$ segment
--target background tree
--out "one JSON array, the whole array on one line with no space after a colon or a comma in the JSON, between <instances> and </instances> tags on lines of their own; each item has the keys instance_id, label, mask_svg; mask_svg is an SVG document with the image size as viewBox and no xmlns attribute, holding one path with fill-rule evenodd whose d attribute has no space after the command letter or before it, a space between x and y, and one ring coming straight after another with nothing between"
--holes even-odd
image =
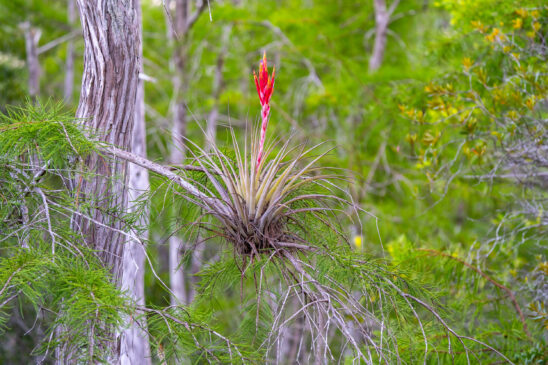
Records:
<instances>
[{"instance_id":1,"label":"background tree","mask_svg":"<svg viewBox=\"0 0 548 365\"><path fill-rule=\"evenodd\" d=\"M143 212L140 202L150 187L148 170L135 164L130 164L128 170L128 212L136 214L139 218L136 225L142 229L132 231L133 238L125 244L123 256L121 287L129 292L130 297L140 306L145 306L145 267L146 246L149 236L147 227L149 223L149 209L146 205ZM121 351L120 364L149 364L151 356L146 319L141 317L144 313L136 312L134 316L129 318L129 328L124 330L121 335ZM136 95L134 121L131 143L131 149L134 154L146 158L146 134L145 111L144 78L143 68L141 64ZM140 1L136 1L136 8L140 34L142 39L142 17ZM139 57L142 58L142 43L139 48Z\"/></svg>"},{"instance_id":2,"label":"background tree","mask_svg":"<svg viewBox=\"0 0 548 365\"><path fill-rule=\"evenodd\" d=\"M369 61L369 71L376 71L381 66L386 47L388 31L388 26L390 22L390 19L399 3L399 0L395 0L388 9L385 0L374 0L375 18L375 37L373 51Z\"/></svg>"},{"instance_id":3,"label":"background tree","mask_svg":"<svg viewBox=\"0 0 548 365\"><path fill-rule=\"evenodd\" d=\"M65 73L64 94L64 99L66 103L70 103L72 99L73 95L74 85L74 72L75 52L74 39L69 39L67 45L67 49ZM68 14L67 19L70 26L73 27L75 23L76 19L76 2L73 0L68 0L68 4L67 11Z\"/></svg>"}]
</instances>

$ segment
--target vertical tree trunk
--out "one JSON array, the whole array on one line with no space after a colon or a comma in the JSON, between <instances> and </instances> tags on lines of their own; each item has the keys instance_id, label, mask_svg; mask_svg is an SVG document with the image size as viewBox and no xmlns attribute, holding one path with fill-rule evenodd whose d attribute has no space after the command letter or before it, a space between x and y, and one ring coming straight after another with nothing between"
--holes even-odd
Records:
<instances>
[{"instance_id":1,"label":"vertical tree trunk","mask_svg":"<svg viewBox=\"0 0 548 365\"><path fill-rule=\"evenodd\" d=\"M89 127L100 134L100 138L123 149L129 149L133 130L136 93L141 60L139 55L140 37L135 0L78 0L85 45L83 78L80 99L76 115ZM94 178L76 180L76 189L81 193L80 198L92 203L92 209L85 213L99 224L93 222L82 214L77 215L74 220L76 228L83 233L89 245L96 249L105 266L110 269L116 280L120 279L122 265L123 245L125 236L119 232L124 229L122 222L112 210L124 210L127 206L127 163L120 160L108 161L95 154L85 160L86 166L96 174Z\"/></svg>"},{"instance_id":2,"label":"vertical tree trunk","mask_svg":"<svg viewBox=\"0 0 548 365\"><path fill-rule=\"evenodd\" d=\"M174 97L174 103L172 111L172 128L171 132L172 138L170 161L173 164L183 164L185 155L184 152L184 141L183 137L186 136L186 107L184 101L183 80L184 76L185 60L184 35L190 4L188 0L175 0L175 9L173 30L168 23L170 37L173 44L173 53L170 61L170 65L172 69L172 81ZM184 268L181 266L183 242L179 234L175 233L169 238L169 265L171 297L171 304L175 305L188 302L187 301ZM175 210L173 213L178 214Z\"/></svg>"},{"instance_id":3,"label":"vertical tree trunk","mask_svg":"<svg viewBox=\"0 0 548 365\"><path fill-rule=\"evenodd\" d=\"M24 33L25 42L26 58L28 73L28 84L29 94L33 100L39 95L40 83L40 75L41 71L38 56L38 43L41 36L41 30L31 26L30 22L26 21L26 22L19 24Z\"/></svg>"},{"instance_id":4,"label":"vertical tree trunk","mask_svg":"<svg viewBox=\"0 0 548 365\"><path fill-rule=\"evenodd\" d=\"M369 71L373 72L380 68L381 64L382 64L386 47L388 27L391 16L398 4L400 0L394 0L389 9L387 9L386 2L385 0L374 0L375 18L375 38L373 50L369 63Z\"/></svg>"},{"instance_id":5,"label":"vertical tree trunk","mask_svg":"<svg viewBox=\"0 0 548 365\"><path fill-rule=\"evenodd\" d=\"M74 46L74 41L72 38L68 40L67 47L67 51L65 67L64 92L64 101L69 104L72 100L72 97L74 85L74 61L75 57ZM74 26L75 20L75 0L68 0L68 21L72 31Z\"/></svg>"},{"instance_id":6,"label":"vertical tree trunk","mask_svg":"<svg viewBox=\"0 0 548 365\"><path fill-rule=\"evenodd\" d=\"M145 248L144 244L148 239L148 231L147 227L149 222L149 213L147 208L137 223L144 230L140 232L140 237L130 241L126 245L123 256L122 290L127 291L137 305L145 306L144 278L145 274ZM146 330L147 326L146 318L129 318L129 327L122 332L120 361L121 365L141 364L146 365L151 364L149 339ZM144 89L144 81L139 78L136 96L134 119L131 147L133 153L146 158L146 135ZM149 180L148 169L130 163L128 170L129 178L129 195L128 212L135 212L139 209L136 202L149 188ZM139 0L136 0L137 15L142 39L142 33L141 10ZM142 57L142 43L138 54ZM132 232L132 235L137 235L137 232ZM137 311L136 315L143 315Z\"/></svg>"},{"instance_id":7,"label":"vertical tree trunk","mask_svg":"<svg viewBox=\"0 0 548 365\"><path fill-rule=\"evenodd\" d=\"M138 5L135 0L77 0L79 9L85 47L84 56L84 70L79 104L76 115L88 127L99 134L100 138L123 149L129 149L133 130L136 95L141 60L139 52L141 40L137 11ZM113 278L119 285L122 273L125 236L122 232L125 228L118 214L126 210L128 198L127 181L127 163L120 160L107 160L94 153L86 159L85 166L95 173L92 177L77 176L75 189L79 203L90 203L90 208L83 210L74 216L72 227L82 233L88 245L96 250L98 256L113 275ZM118 362L120 348L112 337L107 342L108 349L111 353L110 363Z\"/></svg>"},{"instance_id":8,"label":"vertical tree trunk","mask_svg":"<svg viewBox=\"0 0 548 365\"><path fill-rule=\"evenodd\" d=\"M186 136L187 122L187 118L185 98L186 82L185 76L186 58L186 35L187 23L190 10L190 0L175 0L174 33L174 45L172 59L174 69L172 81L173 83L173 90L175 97L175 103L173 111L172 138L173 147L171 151L171 162L174 164L182 164L184 159L184 137Z\"/></svg>"}]
</instances>

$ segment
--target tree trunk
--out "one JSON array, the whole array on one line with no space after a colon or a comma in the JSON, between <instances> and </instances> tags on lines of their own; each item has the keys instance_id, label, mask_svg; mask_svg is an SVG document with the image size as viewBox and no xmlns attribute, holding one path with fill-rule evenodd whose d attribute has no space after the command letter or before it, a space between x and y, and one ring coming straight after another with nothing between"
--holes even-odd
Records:
<instances>
[{"instance_id":1,"label":"tree trunk","mask_svg":"<svg viewBox=\"0 0 548 365\"><path fill-rule=\"evenodd\" d=\"M141 60L139 55L140 39L139 27L135 0L78 0L85 45L83 78L80 99L76 115L88 127L97 132L102 140L124 149L129 149L133 130L136 93ZM86 167L95 173L96 177L76 181L76 189L80 192L79 201L84 199L92 204L87 217L82 214L76 215L74 221L76 227L83 233L89 245L96 249L105 266L109 268L118 282L121 273L124 236L120 231L124 229L122 222L113 210L126 210L128 197L127 184L127 163L118 159L108 161L94 153L85 160Z\"/></svg>"},{"instance_id":2,"label":"tree trunk","mask_svg":"<svg viewBox=\"0 0 548 365\"><path fill-rule=\"evenodd\" d=\"M38 43L41 36L41 30L36 28L31 27L30 22L26 21L19 26L24 31L26 58L28 73L28 88L29 94L33 100L39 95L40 83L40 75L41 71L38 56Z\"/></svg>"},{"instance_id":3,"label":"tree trunk","mask_svg":"<svg viewBox=\"0 0 548 365\"><path fill-rule=\"evenodd\" d=\"M138 4L135 0L77 0L79 9L85 47L84 56L84 70L79 104L76 115L89 128L99 134L99 138L126 150L130 148L134 121L136 94L141 60L139 50L141 45L139 22L137 14ZM118 214L126 211L128 198L127 181L127 163L119 159L107 160L94 153L85 160L86 168L95 173L90 177L78 176L75 182L77 198L81 205L85 201L91 207L74 215L73 228L82 233L88 245L96 251L103 264L110 270L116 283L120 284L122 273L125 237L123 233L125 228ZM109 339L107 346L112 355L108 362L113 363L118 362L119 348L114 339Z\"/></svg>"},{"instance_id":4,"label":"tree trunk","mask_svg":"<svg viewBox=\"0 0 548 365\"><path fill-rule=\"evenodd\" d=\"M385 0L374 0L375 18L375 38L373 50L369 63L369 71L373 72L379 69L383 61L387 40L388 27L391 16L398 4L400 0L394 0L389 9L387 9L386 2Z\"/></svg>"},{"instance_id":5,"label":"tree trunk","mask_svg":"<svg viewBox=\"0 0 548 365\"><path fill-rule=\"evenodd\" d=\"M190 2L187 0L175 0L175 9L174 24L168 24L169 29L168 33L173 46L173 52L170 64L174 97L174 104L172 110L172 143L170 152L170 162L176 165L183 164L185 156L184 151L184 136L186 136L186 107L184 101L183 79L184 75L185 61L184 34L189 11ZM183 241L179 234L175 233L169 239L169 264L171 299L171 305L183 304L187 302L184 268L181 265L182 257ZM178 214L174 210L173 215Z\"/></svg>"},{"instance_id":6,"label":"tree trunk","mask_svg":"<svg viewBox=\"0 0 548 365\"><path fill-rule=\"evenodd\" d=\"M68 40L67 47L67 51L65 67L64 92L64 100L67 104L72 101L72 97L74 85L74 62L75 56L74 45L74 41L72 38ZM68 0L68 22L70 26L72 31L74 26L75 20L75 0Z\"/></svg>"},{"instance_id":7,"label":"tree trunk","mask_svg":"<svg viewBox=\"0 0 548 365\"><path fill-rule=\"evenodd\" d=\"M188 18L190 10L190 0L175 0L175 6L174 29L176 33L173 38L175 38L175 45L173 51L172 59L174 70L172 79L175 98L175 104L173 112L172 139L173 147L171 151L171 162L174 164L182 164L185 156L184 151L184 137L186 136L187 122L187 117L185 99L185 81L186 53L186 43L185 38Z\"/></svg>"},{"instance_id":8,"label":"tree trunk","mask_svg":"<svg viewBox=\"0 0 548 365\"><path fill-rule=\"evenodd\" d=\"M128 242L124 250L123 259L122 290L127 291L137 305L144 306L145 302L144 280L145 272L145 257L146 249L144 245L148 239L149 212L147 208L136 224L144 230L138 232L132 232L132 236L140 233L140 237ZM122 332L120 361L121 365L141 364L146 365L151 364L149 339L146 331L147 325L145 317L130 318L129 327ZM131 145L132 152L137 155L146 158L146 134L144 88L144 81L139 78L136 96L134 119L134 126ZM129 164L129 193L128 212L137 212L139 208L137 202L149 188L149 179L148 170L135 164ZM140 26L140 32L142 36L141 10L139 0L136 0L137 15ZM142 43L138 54L142 57ZM138 311L137 316L144 314Z\"/></svg>"}]
</instances>

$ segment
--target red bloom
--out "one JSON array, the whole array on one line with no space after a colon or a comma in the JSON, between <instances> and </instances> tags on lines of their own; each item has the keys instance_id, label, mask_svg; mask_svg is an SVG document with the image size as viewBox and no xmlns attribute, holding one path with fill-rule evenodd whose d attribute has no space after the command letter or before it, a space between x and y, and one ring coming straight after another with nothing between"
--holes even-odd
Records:
<instances>
[{"instance_id":1,"label":"red bloom","mask_svg":"<svg viewBox=\"0 0 548 365\"><path fill-rule=\"evenodd\" d=\"M262 108L261 113L262 122L261 131L258 154L256 166L256 171L258 171L262 159L266 130L268 124L270 108L269 102L273 92L275 73L275 66L273 69L272 74L272 78L269 77L267 66L266 52L264 52L263 59L261 62L259 70L259 76L258 78L254 70L253 73L256 86Z\"/></svg>"},{"instance_id":2,"label":"red bloom","mask_svg":"<svg viewBox=\"0 0 548 365\"><path fill-rule=\"evenodd\" d=\"M254 70L253 73L255 82L260 101L262 106L269 104L270 99L273 91L275 76L275 67L273 67L272 78L270 79L267 68L266 52L263 53L263 59L260 64L259 70L259 74L258 78Z\"/></svg>"}]
</instances>

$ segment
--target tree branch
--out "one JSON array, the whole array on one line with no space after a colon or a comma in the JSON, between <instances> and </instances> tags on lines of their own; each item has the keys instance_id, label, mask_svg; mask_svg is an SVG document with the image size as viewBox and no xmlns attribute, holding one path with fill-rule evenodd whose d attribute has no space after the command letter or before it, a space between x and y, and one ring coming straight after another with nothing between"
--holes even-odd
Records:
<instances>
[{"instance_id":1,"label":"tree branch","mask_svg":"<svg viewBox=\"0 0 548 365\"><path fill-rule=\"evenodd\" d=\"M211 205L219 207L221 203L215 199L207 195L200 191L193 185L178 175L172 172L172 168L166 167L144 158L134 154L115 147L107 147L103 151L116 157L118 157L147 169L157 174L165 177L172 181L196 198L206 201ZM179 167L180 169L196 171L204 171L203 169L195 166L184 165ZM225 207L221 205L220 210L224 210Z\"/></svg>"},{"instance_id":2,"label":"tree branch","mask_svg":"<svg viewBox=\"0 0 548 365\"><path fill-rule=\"evenodd\" d=\"M76 37L79 35L81 35L81 31L79 29L73 31L58 38L42 46L37 49L37 55L39 55L48 51L63 43Z\"/></svg>"},{"instance_id":3,"label":"tree branch","mask_svg":"<svg viewBox=\"0 0 548 365\"><path fill-rule=\"evenodd\" d=\"M195 12L189 16L185 25L185 26L183 34L185 34L189 31L199 18L200 16L207 7L208 9L208 3L210 3L206 0L202 0L202 2Z\"/></svg>"}]
</instances>

